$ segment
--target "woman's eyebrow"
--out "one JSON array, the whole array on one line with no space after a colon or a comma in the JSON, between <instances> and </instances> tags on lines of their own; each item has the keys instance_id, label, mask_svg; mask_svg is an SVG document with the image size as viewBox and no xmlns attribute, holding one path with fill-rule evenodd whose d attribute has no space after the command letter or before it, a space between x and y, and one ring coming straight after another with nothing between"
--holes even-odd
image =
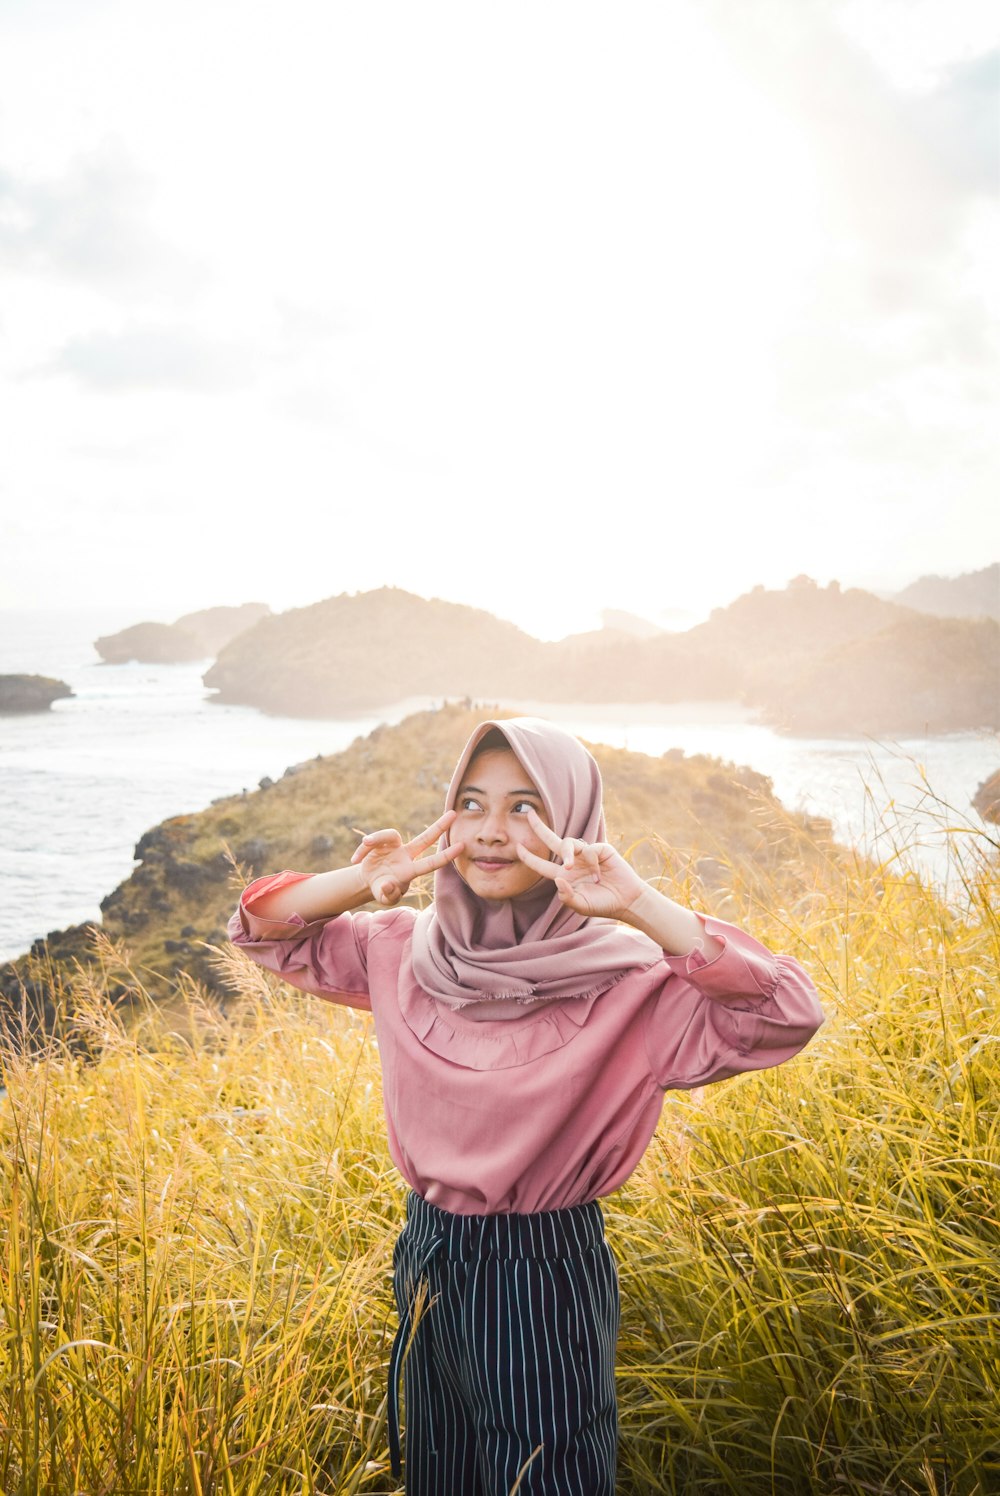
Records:
<instances>
[{"instance_id":1,"label":"woman's eyebrow","mask_svg":"<svg viewBox=\"0 0 1000 1496\"><path fill-rule=\"evenodd\" d=\"M542 797L537 790L530 788L510 790L506 796L513 798L518 798L529 796L541 801ZM470 784L462 784L459 789L458 793L474 793L483 794L488 793L481 787Z\"/></svg>"}]
</instances>

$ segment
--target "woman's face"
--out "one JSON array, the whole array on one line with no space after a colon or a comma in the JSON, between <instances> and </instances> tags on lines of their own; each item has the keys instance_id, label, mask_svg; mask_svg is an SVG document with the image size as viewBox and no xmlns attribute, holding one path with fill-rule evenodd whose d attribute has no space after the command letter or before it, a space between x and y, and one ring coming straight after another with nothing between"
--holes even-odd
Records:
<instances>
[{"instance_id":1,"label":"woman's face","mask_svg":"<svg viewBox=\"0 0 1000 1496\"><path fill-rule=\"evenodd\" d=\"M455 799L456 818L449 830L449 841L465 843L462 853L455 860L455 867L471 890L482 898L492 900L510 899L539 883L539 876L519 860L515 847L519 845L547 860L551 853L530 828L526 814L529 807L548 825L549 821L541 796L513 752L508 749L487 749L471 760Z\"/></svg>"}]
</instances>

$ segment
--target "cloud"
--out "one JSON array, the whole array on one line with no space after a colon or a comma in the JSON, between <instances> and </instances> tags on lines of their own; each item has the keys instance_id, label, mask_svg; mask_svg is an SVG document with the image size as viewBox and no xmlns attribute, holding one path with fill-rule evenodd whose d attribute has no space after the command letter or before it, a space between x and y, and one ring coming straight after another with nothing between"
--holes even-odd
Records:
<instances>
[{"instance_id":1,"label":"cloud","mask_svg":"<svg viewBox=\"0 0 1000 1496\"><path fill-rule=\"evenodd\" d=\"M718 34L805 145L817 188L816 204L825 243L799 324L785 343L791 398L862 393L911 368L945 358L952 369L966 365L978 371L990 355L978 290L968 276L970 224L996 210L984 195L995 186L997 165L996 88L1000 54L994 51L937 71L938 86L918 92L898 88L827 13L784 0L763 0L754 7L715 6Z\"/></svg>"},{"instance_id":2,"label":"cloud","mask_svg":"<svg viewBox=\"0 0 1000 1496\"><path fill-rule=\"evenodd\" d=\"M310 351L335 339L341 339L352 331L353 321L342 311L333 312L328 308L301 302L280 294L274 297L274 310L278 323L276 342L280 356L294 357L304 351Z\"/></svg>"},{"instance_id":3,"label":"cloud","mask_svg":"<svg viewBox=\"0 0 1000 1496\"><path fill-rule=\"evenodd\" d=\"M33 372L43 375L69 374L91 388L108 392L136 389L217 391L241 387L253 382L254 369L248 352L234 344L209 341L193 329L169 327L139 327L116 333L97 332L70 340L50 363Z\"/></svg>"},{"instance_id":4,"label":"cloud","mask_svg":"<svg viewBox=\"0 0 1000 1496\"><path fill-rule=\"evenodd\" d=\"M938 262L962 231L967 200L988 186L995 153L995 100L991 98L997 58L984 56L943 69L940 87L919 95L896 87L863 48L837 26L834 16L794 0L760 0L755 6L737 6L713 0L717 36L762 91L770 106L780 110L806 149L823 204L824 232L849 242L847 252L880 261Z\"/></svg>"},{"instance_id":5,"label":"cloud","mask_svg":"<svg viewBox=\"0 0 1000 1496\"><path fill-rule=\"evenodd\" d=\"M64 277L92 284L117 286L151 277L190 278L195 268L153 232L147 218L152 186L123 150L109 142L97 151L73 161L61 176L49 180L33 179L0 170L0 262L20 271Z\"/></svg>"},{"instance_id":6,"label":"cloud","mask_svg":"<svg viewBox=\"0 0 1000 1496\"><path fill-rule=\"evenodd\" d=\"M1000 95L1000 48L958 64L948 70L941 85L932 91L911 101L910 112L914 131L938 160L957 191L973 194L995 194L1000 176L1000 132L997 128L997 106Z\"/></svg>"}]
</instances>

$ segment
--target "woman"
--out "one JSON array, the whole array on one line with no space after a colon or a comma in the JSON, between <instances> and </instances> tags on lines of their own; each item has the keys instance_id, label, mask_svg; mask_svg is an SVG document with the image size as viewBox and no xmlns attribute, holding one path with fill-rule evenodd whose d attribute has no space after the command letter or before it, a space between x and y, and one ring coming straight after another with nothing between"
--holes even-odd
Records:
<instances>
[{"instance_id":1,"label":"woman","mask_svg":"<svg viewBox=\"0 0 1000 1496\"><path fill-rule=\"evenodd\" d=\"M392 828L365 834L348 867L313 876L284 873L251 883L231 924L231 936L254 960L308 991L373 1012L379 1048L390 1153L411 1188L406 1225L395 1247L393 1278L401 1322L390 1365L389 1433L394 1472L400 1473L396 1391L402 1360L407 1424L406 1490L410 1496L506 1496L520 1477L519 1496L611 1496L618 1436L613 1364L618 1321L617 1278L598 1201L628 1179L653 1134L666 1089L692 1087L784 1062L800 1050L823 1020L812 984L794 959L774 955L739 929L682 907L645 883L606 841L598 764L575 737L540 719L516 718L479 725L459 759L441 819L408 843ZM416 877L434 872L434 903L419 913L398 903ZM378 911L351 913L374 899ZM429 1308L414 1315L418 1291Z\"/></svg>"}]
</instances>

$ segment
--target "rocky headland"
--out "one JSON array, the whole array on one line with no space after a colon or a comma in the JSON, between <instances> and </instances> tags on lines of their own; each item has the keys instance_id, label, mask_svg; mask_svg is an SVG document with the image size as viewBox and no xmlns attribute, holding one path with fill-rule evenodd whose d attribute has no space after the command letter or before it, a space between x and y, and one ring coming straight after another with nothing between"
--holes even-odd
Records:
<instances>
[{"instance_id":1,"label":"rocky headland","mask_svg":"<svg viewBox=\"0 0 1000 1496\"><path fill-rule=\"evenodd\" d=\"M938 618L858 590L819 585L801 576L780 591L757 587L687 632L639 634L614 626L549 644L483 611L390 588L338 597L263 619L225 646L204 679L222 702L247 704L275 714L333 717L386 707L412 696L562 703L655 703L740 701L780 731L810 735L899 735L1000 728L1000 625L990 618Z\"/></svg>"},{"instance_id":2,"label":"rocky headland","mask_svg":"<svg viewBox=\"0 0 1000 1496\"><path fill-rule=\"evenodd\" d=\"M271 610L263 603L248 603L232 607L216 607L185 614L172 623L141 622L107 636L101 636L93 642L105 663L124 663L133 660L145 663L183 663L213 657L230 641L268 615Z\"/></svg>"},{"instance_id":3,"label":"rocky headland","mask_svg":"<svg viewBox=\"0 0 1000 1496\"><path fill-rule=\"evenodd\" d=\"M0 674L0 714L15 714L45 711L57 700L72 697L74 693L67 683L54 678L30 674Z\"/></svg>"},{"instance_id":4,"label":"rocky headland","mask_svg":"<svg viewBox=\"0 0 1000 1496\"><path fill-rule=\"evenodd\" d=\"M439 815L451 769L473 726L496 712L450 705L380 728L339 753L291 767L278 782L264 781L258 791L224 798L200 813L176 816L147 831L136 847L137 869L102 902L104 935L125 942L154 997L168 999L188 973L217 991L220 985L211 947L225 942L225 927L243 883L253 876L286 868L314 872L347 863L358 842L352 829L393 825L415 834ZM742 876L785 875L791 900L810 885L810 868L843 854L831 843L828 822L787 812L774 797L770 781L759 773L708 757L671 752L659 758L598 745L592 748L604 774L609 833L645 876L666 875L716 892L740 869ZM17 1016L24 993L29 1012L50 1024L65 974L97 960L91 927L81 924L37 940L27 955L0 969L0 999L9 1021ZM113 995L127 1001L131 989L108 979ZM409 900L420 904L427 890L414 889Z\"/></svg>"},{"instance_id":5,"label":"rocky headland","mask_svg":"<svg viewBox=\"0 0 1000 1496\"><path fill-rule=\"evenodd\" d=\"M783 677L774 677L764 699L764 717L785 731L810 736L842 732L846 723L857 722L861 731L875 737L907 737L1000 727L1000 624L990 618L937 618L915 613L872 635L857 637L827 651L816 660L794 655Z\"/></svg>"}]
</instances>

